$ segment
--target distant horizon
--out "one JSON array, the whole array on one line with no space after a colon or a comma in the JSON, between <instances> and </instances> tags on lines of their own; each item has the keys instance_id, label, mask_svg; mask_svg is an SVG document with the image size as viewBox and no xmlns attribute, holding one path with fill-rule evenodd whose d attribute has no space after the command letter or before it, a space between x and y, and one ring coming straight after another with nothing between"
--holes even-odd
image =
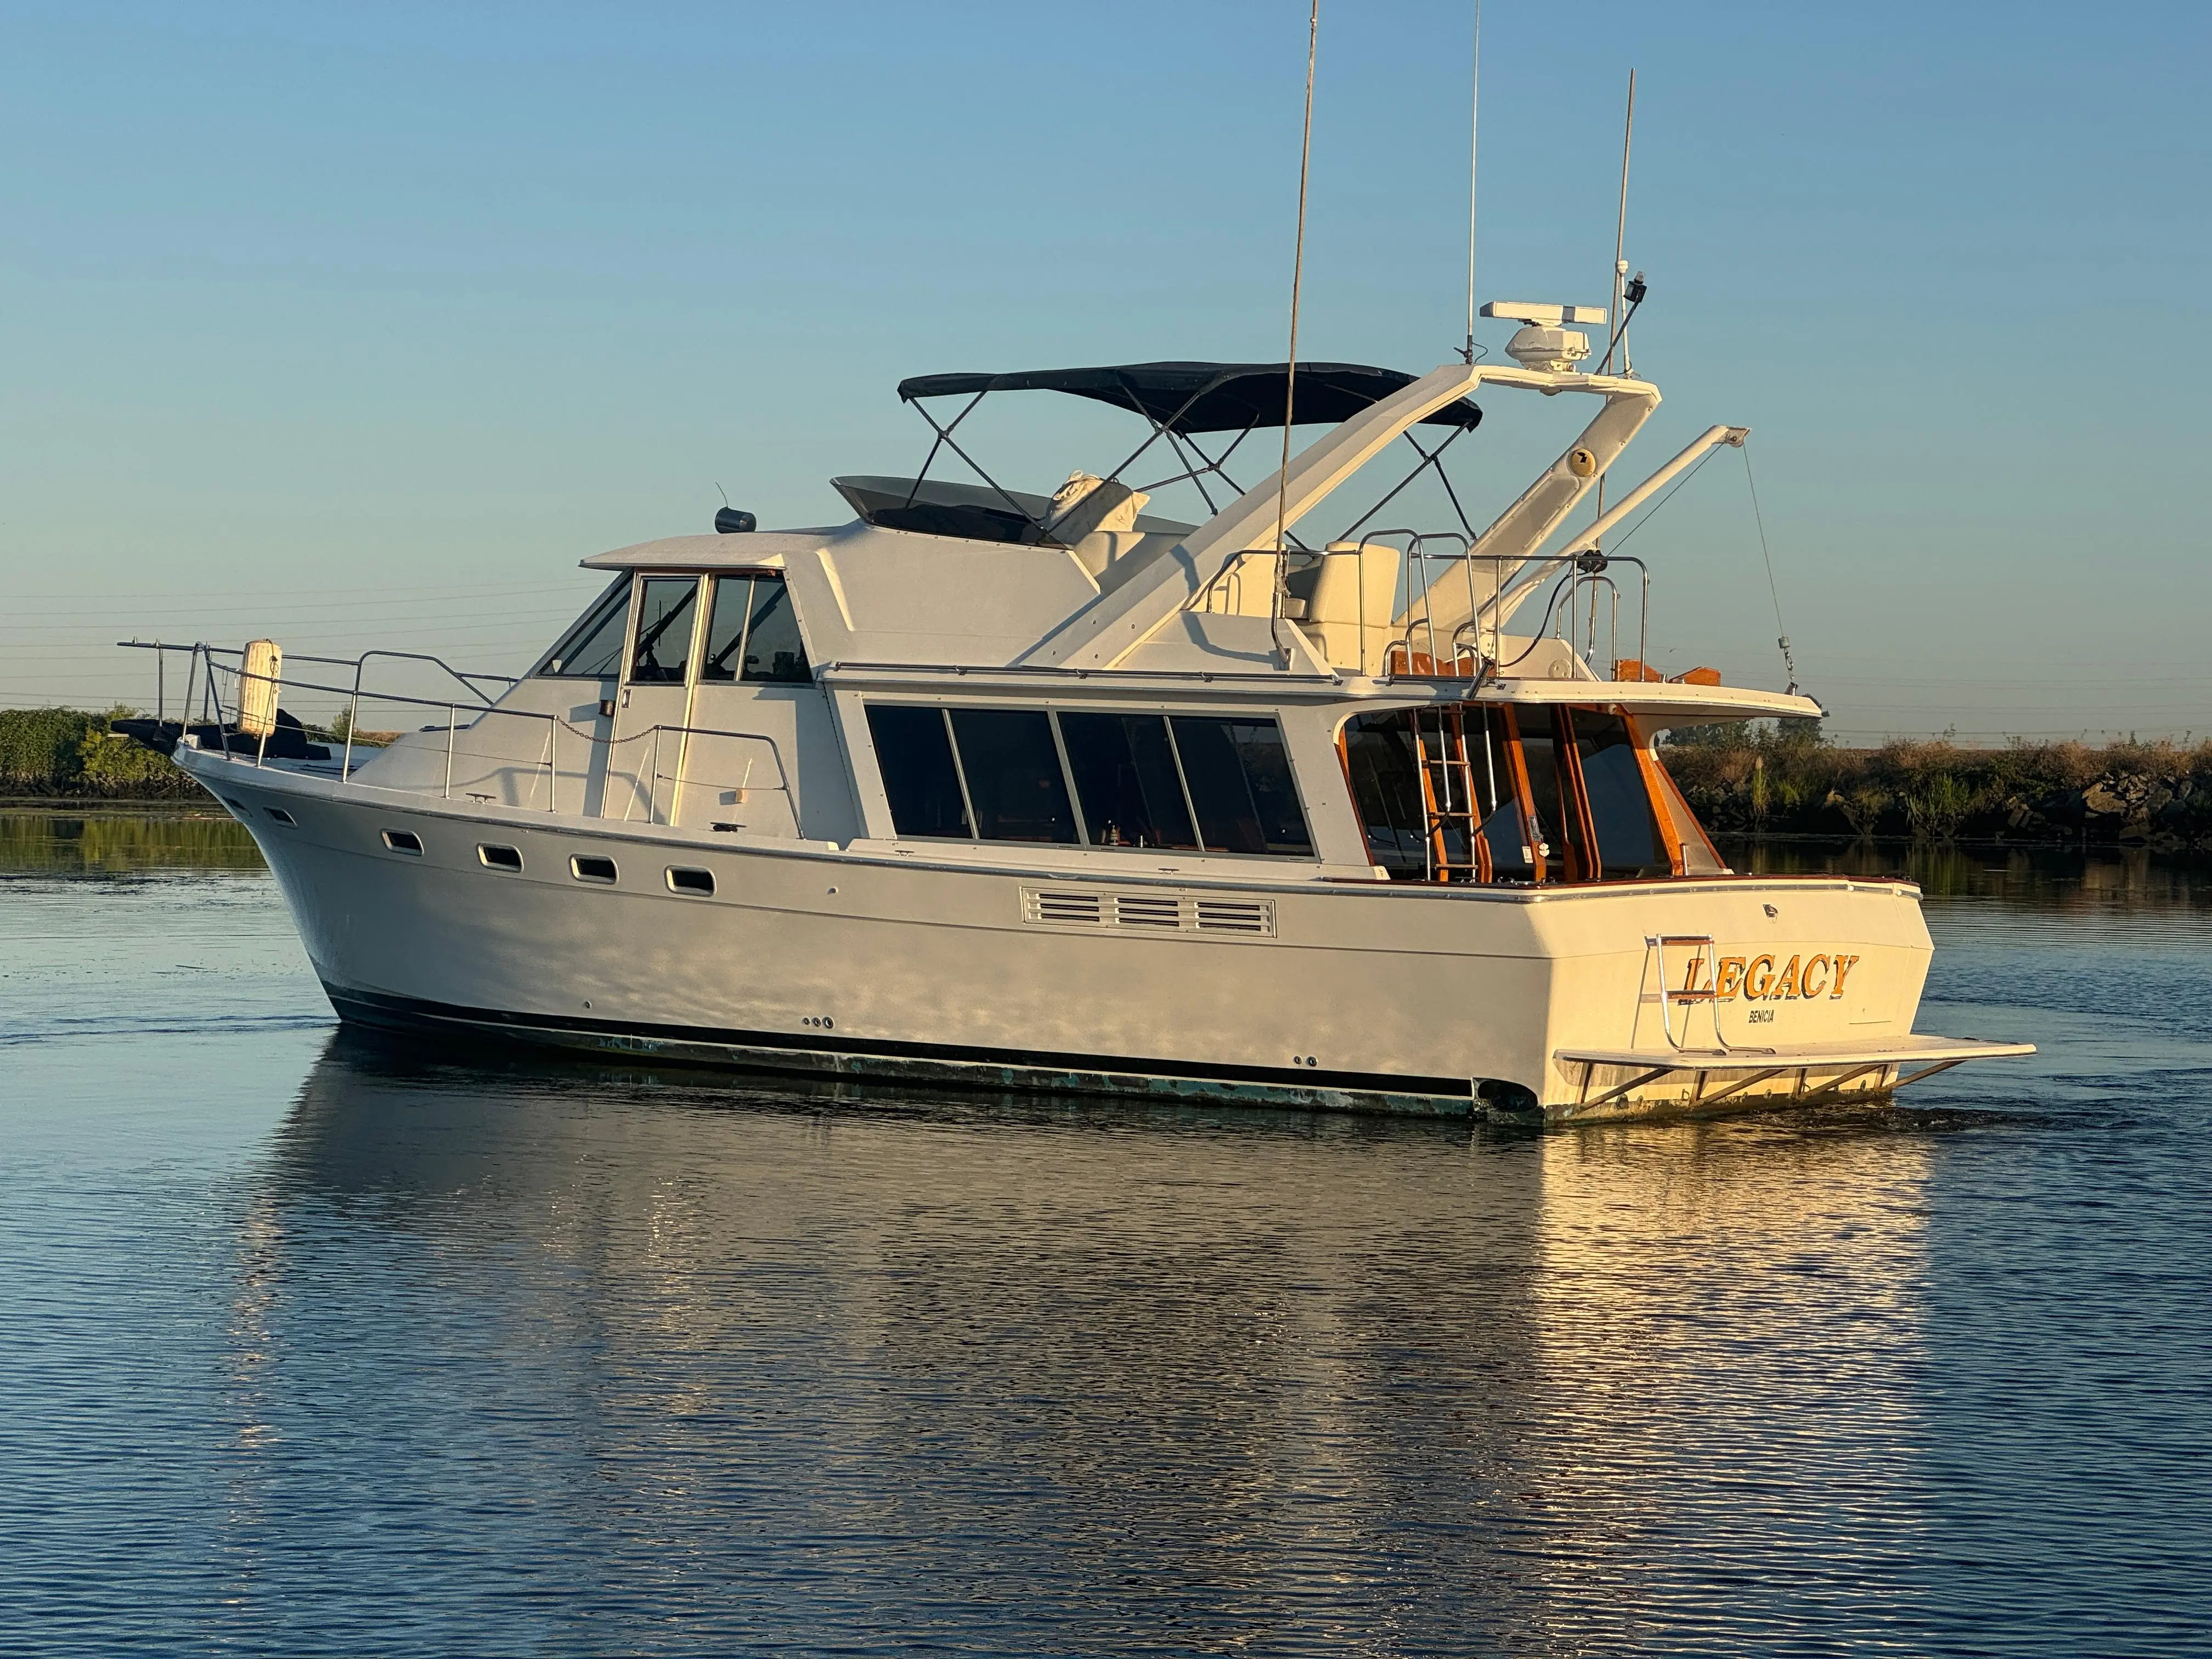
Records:
<instances>
[{"instance_id":1,"label":"distant horizon","mask_svg":"<svg viewBox=\"0 0 2212 1659\"><path fill-rule=\"evenodd\" d=\"M403 646L520 672L601 584L574 562L609 547L708 528L722 490L769 526L842 517L830 476L911 467L926 434L894 392L908 374L1188 357L1279 362L1284 354L1306 15L1303 5L1242 4L1062 15L992 4L919 14L898 7L381 9L373 14L27 6L0 21L0 113L20 161L0 185L12 237L0 273L8 443L0 446L0 707L150 705L153 676L116 639L273 636L300 653ZM2212 677L2197 643L2212 586L2193 501L2172 474L2206 424L2191 392L2212 349L2188 319L2211 241L2196 200L2212 142L2192 117L2212 17L2173 5L2111 32L2061 9L1861 8L1845 17L1730 7L1682 21L1602 3L1563 38L1550 12L1486 4L1478 298L1606 302L1626 71L1639 73L1626 256L1652 283L1633 343L1668 399L1617 475L1638 479L1712 420L1748 424L1784 632L1838 743L2157 740L2212 731ZM1451 358L1464 332L1468 3L1322 8L1301 356L1423 370ZM1739 459L1724 457L1650 522L1655 661L1779 687L1776 619ZM1495 510L1559 447L1560 431L1500 399L1470 453L1484 509ZM1014 482L1046 489L1095 456L1019 416L1005 432ZM1511 325L1482 324L1478 339L1496 357Z\"/></svg>"}]
</instances>

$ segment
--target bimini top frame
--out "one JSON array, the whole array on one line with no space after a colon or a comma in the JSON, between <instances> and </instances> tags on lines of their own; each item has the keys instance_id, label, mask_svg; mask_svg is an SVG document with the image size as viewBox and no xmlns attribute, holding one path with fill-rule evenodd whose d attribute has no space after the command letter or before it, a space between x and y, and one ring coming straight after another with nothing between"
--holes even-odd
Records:
<instances>
[{"instance_id":1,"label":"bimini top frame","mask_svg":"<svg viewBox=\"0 0 2212 1659\"><path fill-rule=\"evenodd\" d=\"M899 383L902 401L1014 390L1054 390L1136 410L1164 430L1179 434L1280 427L1285 406L1285 365L1164 362L1133 365L991 374L952 374L912 377ZM1359 364L1300 363L1296 374L1294 416L1299 422L1336 424L1410 384L1418 377L1402 372ZM1471 403L1461 402L1426 415L1425 423L1471 428L1480 423L1483 413Z\"/></svg>"},{"instance_id":2,"label":"bimini top frame","mask_svg":"<svg viewBox=\"0 0 2212 1659\"><path fill-rule=\"evenodd\" d=\"M1294 424L1339 425L1414 384L1417 377L1392 369L1345 363L1301 363L1291 375L1287 364L1166 362L993 374L949 374L908 378L897 387L902 400L913 404L935 434L931 449L905 500L887 516L871 518L895 528L935 528L933 518L903 521L916 504L940 449L949 448L982 480L998 503L977 517L976 531L990 539L1054 543L1053 529L1030 501L1000 485L960 444L954 433L987 394L1012 390L1052 390L1131 410L1146 420L1152 432L1103 478L1113 485L1157 443L1166 443L1182 470L1129 489L1148 494L1178 482L1191 482L1212 514L1246 491L1225 470L1241 443L1255 430L1281 428L1287 415ZM1481 408L1462 398L1426 412L1418 422L1452 428L1432 450L1406 434L1421 459L1412 472L1345 533L1354 533L1423 471L1434 467L1457 510L1461 505L1439 459L1446 447L1483 420ZM963 396L969 400L949 422L940 422L925 405L925 399ZM1210 453L1195 434L1234 434L1219 454ZM1227 486L1227 499L1217 501L1209 477Z\"/></svg>"},{"instance_id":3,"label":"bimini top frame","mask_svg":"<svg viewBox=\"0 0 2212 1659\"><path fill-rule=\"evenodd\" d=\"M1126 576L1025 656L1027 662L1089 669L1116 666L1202 594L1244 552L1273 548L1279 526L1294 526L1382 449L1436 412L1460 404L1482 384L1504 386L1552 395L1566 392L1595 395L1603 404L1575 442L1483 532L1467 532L1474 551L1499 571L1531 556L1614 460L1660 400L1656 386L1631 378L1547 372L1498 364L1443 365L1343 421L1291 459L1286 476L1272 472L1171 549L1139 549ZM1425 451L1424 467L1436 458Z\"/></svg>"}]
</instances>

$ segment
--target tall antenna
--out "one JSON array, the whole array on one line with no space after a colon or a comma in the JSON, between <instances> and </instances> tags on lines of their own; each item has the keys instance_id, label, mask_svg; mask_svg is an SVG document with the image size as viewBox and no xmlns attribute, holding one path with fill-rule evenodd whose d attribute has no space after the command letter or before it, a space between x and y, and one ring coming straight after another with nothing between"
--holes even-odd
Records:
<instances>
[{"instance_id":1,"label":"tall antenna","mask_svg":"<svg viewBox=\"0 0 2212 1659\"><path fill-rule=\"evenodd\" d=\"M1273 615L1281 615L1285 579L1287 474L1291 449L1291 430L1294 412L1298 325L1302 281L1303 245L1305 225L1319 0L1311 0L1308 60L1288 355L1281 469L1279 474L1278 514Z\"/></svg>"},{"instance_id":2,"label":"tall antenna","mask_svg":"<svg viewBox=\"0 0 2212 1659\"><path fill-rule=\"evenodd\" d=\"M1624 286L1628 267L1625 258L1625 230L1637 75L1632 67L1629 73L1614 259L1611 280L1613 319L1618 324L1625 301ZM1600 373L1611 373L1615 347L1610 343ZM1620 343L1625 368L1626 358L1625 342Z\"/></svg>"},{"instance_id":3,"label":"tall antenna","mask_svg":"<svg viewBox=\"0 0 2212 1659\"><path fill-rule=\"evenodd\" d=\"M1466 343L1462 355L1470 366L1474 361L1476 208L1481 6L1480 0L1476 0L1474 16L1473 64L1471 87L1470 143L1466 311Z\"/></svg>"},{"instance_id":4,"label":"tall antenna","mask_svg":"<svg viewBox=\"0 0 2212 1659\"><path fill-rule=\"evenodd\" d=\"M1625 259L1625 230L1636 82L1636 71L1632 68L1629 74L1614 260L1611 276L1612 307L1607 315L1617 328L1598 372L1610 374L1616 349L1622 343L1622 331L1617 327L1623 302L1624 279L1628 267ZM1601 520L1604 516L1607 477L1601 473L1596 488L1596 514Z\"/></svg>"}]
</instances>

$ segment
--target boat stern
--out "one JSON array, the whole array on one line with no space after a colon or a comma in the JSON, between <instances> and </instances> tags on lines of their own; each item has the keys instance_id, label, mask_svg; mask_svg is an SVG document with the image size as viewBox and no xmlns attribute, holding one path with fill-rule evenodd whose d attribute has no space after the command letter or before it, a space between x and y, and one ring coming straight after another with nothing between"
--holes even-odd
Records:
<instances>
[{"instance_id":1,"label":"boat stern","mask_svg":"<svg viewBox=\"0 0 2212 1659\"><path fill-rule=\"evenodd\" d=\"M1555 1122L1881 1096L1970 1060L2033 1054L2033 1044L1932 1036L1913 1030L1932 950L1916 885L1885 879L1733 878L1711 883L1627 884L1567 891L1540 906L1538 929L1553 963L1549 1015L1534 1098L1492 1114Z\"/></svg>"}]
</instances>

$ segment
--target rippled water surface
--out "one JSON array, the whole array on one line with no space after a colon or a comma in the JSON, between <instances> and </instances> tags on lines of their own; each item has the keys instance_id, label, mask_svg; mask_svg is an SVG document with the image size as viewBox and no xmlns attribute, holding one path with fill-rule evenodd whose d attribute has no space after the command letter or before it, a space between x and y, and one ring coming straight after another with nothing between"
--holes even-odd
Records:
<instances>
[{"instance_id":1,"label":"rippled water surface","mask_svg":"<svg viewBox=\"0 0 2212 1659\"><path fill-rule=\"evenodd\" d=\"M1939 946L1924 1026L2041 1042L2036 1060L1960 1071L1922 1086L1907 1109L1516 1137L1455 1127L984 1101L804 1098L715 1079L415 1050L340 1035L252 853L223 822L16 819L0 819L0 1638L34 1652L353 1653L2157 1654L2212 1649L2212 886L2176 868L1958 854L1917 862Z\"/></svg>"}]
</instances>

